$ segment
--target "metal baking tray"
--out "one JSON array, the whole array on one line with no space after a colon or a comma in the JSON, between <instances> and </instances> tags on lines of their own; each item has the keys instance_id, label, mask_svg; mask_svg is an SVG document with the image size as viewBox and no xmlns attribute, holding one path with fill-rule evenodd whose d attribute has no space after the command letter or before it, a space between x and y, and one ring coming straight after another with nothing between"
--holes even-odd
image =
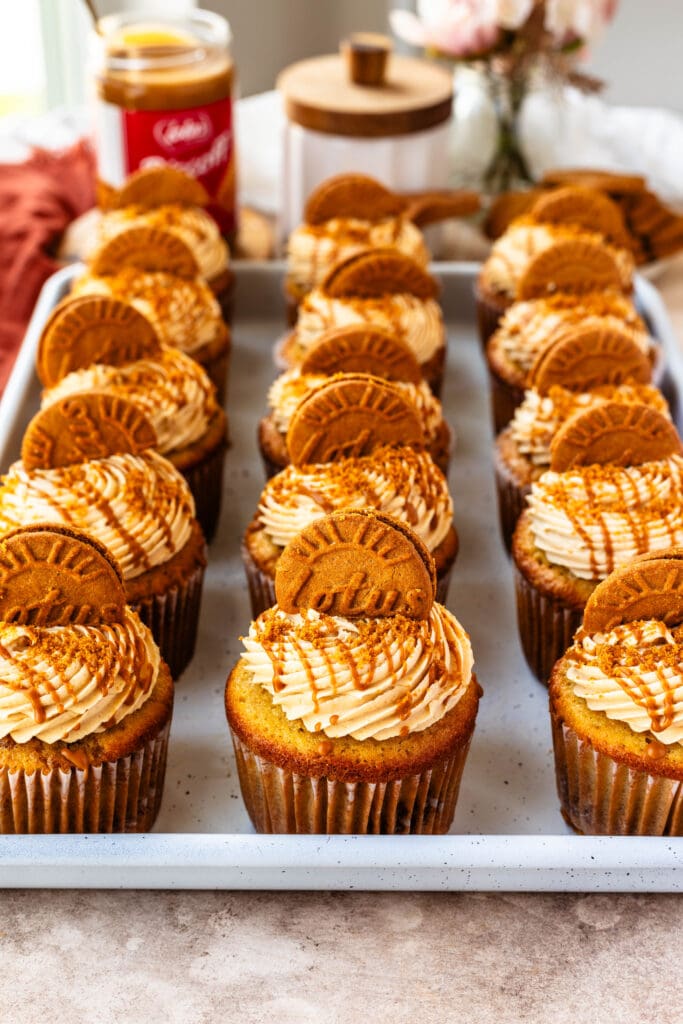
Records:
<instances>
[{"instance_id":1,"label":"metal baking tray","mask_svg":"<svg viewBox=\"0 0 683 1024\"><path fill-rule=\"evenodd\" d=\"M53 887L281 889L673 891L683 887L683 839L582 837L571 834L561 818L555 790L546 690L528 672L517 640L512 574L499 534L492 462L492 433L484 362L475 330L472 288L477 264L445 263L433 265L441 280L449 344L443 408L458 437L450 477L461 547L454 571L449 604L471 634L478 676L485 690L451 834L439 837L255 836L242 804L223 707L224 681L240 650L239 638L249 626L249 603L239 555L239 538L254 512L264 478L256 442L256 428L274 372L272 348L283 331L282 264L238 265L233 357L228 408L233 443L227 459L222 520L210 552L196 657L178 684L164 800L154 832L144 835L0 836L0 887ZM43 323L79 268L61 270L45 285L0 407L0 467L3 471L18 454L24 427L39 405L39 387L34 371L34 353ZM668 395L676 403L683 380L683 360L660 297L651 285L640 279L636 290L640 307L666 350Z\"/></svg>"}]
</instances>

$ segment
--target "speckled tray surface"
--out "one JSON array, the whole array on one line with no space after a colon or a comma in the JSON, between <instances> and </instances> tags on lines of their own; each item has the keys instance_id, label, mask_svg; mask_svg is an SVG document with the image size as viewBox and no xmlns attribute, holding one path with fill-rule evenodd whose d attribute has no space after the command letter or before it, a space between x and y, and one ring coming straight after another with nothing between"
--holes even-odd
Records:
<instances>
[{"instance_id":1,"label":"speckled tray surface","mask_svg":"<svg viewBox=\"0 0 683 1024\"><path fill-rule=\"evenodd\" d=\"M571 834L560 816L554 781L546 690L533 679L525 664L517 638L511 568L499 535L491 453L492 436L484 362L475 332L472 293L476 264L437 264L449 336L448 366L444 389L444 410L458 437L450 478L461 545L448 603L470 632L484 694L451 834L441 837L256 836L241 801L222 700L225 679L240 650L239 637L249 627L249 603L239 555L239 538L253 514L264 479L256 442L256 427L274 371L271 349L284 330L281 264L238 266L237 301L228 410L233 444L227 459L222 520L210 553L196 658L178 684L164 800L155 831L144 836L0 836L0 886L170 888L453 889L666 891L683 888L683 839L586 838ZM41 326L75 271L70 267L47 282L0 408L0 469L17 457L24 426L38 406L39 388L32 364ZM658 293L645 281L638 282L639 302L668 353L670 396L679 397L674 381L683 382L683 362Z\"/></svg>"}]
</instances>

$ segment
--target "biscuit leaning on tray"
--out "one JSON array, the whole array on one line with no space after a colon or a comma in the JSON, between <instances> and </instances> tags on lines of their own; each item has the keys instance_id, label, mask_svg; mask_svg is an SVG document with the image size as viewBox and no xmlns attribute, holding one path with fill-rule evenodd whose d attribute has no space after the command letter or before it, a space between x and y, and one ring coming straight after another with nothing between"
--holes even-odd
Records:
<instances>
[{"instance_id":1,"label":"biscuit leaning on tray","mask_svg":"<svg viewBox=\"0 0 683 1024\"><path fill-rule=\"evenodd\" d=\"M504 314L496 330L487 343L485 351L495 433L507 426L524 397L525 389L531 386L534 368L546 351L560 339L577 331L615 332L629 337L650 361L650 377L657 383L661 375L662 355L660 346L649 334L645 323L638 314L631 299L614 293L590 292L584 295L559 294L552 297L515 302Z\"/></svg>"},{"instance_id":2,"label":"biscuit leaning on tray","mask_svg":"<svg viewBox=\"0 0 683 1024\"><path fill-rule=\"evenodd\" d=\"M173 700L173 681L150 632L127 603L121 571L112 555L94 538L71 527L39 524L14 530L0 537L0 833L145 832L153 826L161 802Z\"/></svg>"},{"instance_id":3,"label":"biscuit leaning on tray","mask_svg":"<svg viewBox=\"0 0 683 1024\"><path fill-rule=\"evenodd\" d=\"M532 484L550 466L552 438L570 416L604 402L649 404L668 416L668 406L661 392L650 384L651 366L647 357L629 335L617 330L581 325L564 333L537 358L529 375L530 384L512 420L496 438L494 458L499 508L504 542L509 550L515 524L526 505L526 497Z\"/></svg>"},{"instance_id":4,"label":"biscuit leaning on tray","mask_svg":"<svg viewBox=\"0 0 683 1024\"><path fill-rule=\"evenodd\" d=\"M450 612L434 601L436 582L432 558L420 540L404 523L374 510L338 511L307 527L284 549L276 574L277 605L258 617L243 640L245 651L227 680L225 701L244 801L255 828L261 832L332 833L439 834L450 829L481 692L473 671L473 657L468 635Z\"/></svg>"},{"instance_id":5,"label":"biscuit leaning on tray","mask_svg":"<svg viewBox=\"0 0 683 1024\"><path fill-rule=\"evenodd\" d=\"M369 506L392 515L413 528L435 559L440 601L445 602L452 568L458 551L458 538L453 523L453 506L446 479L425 449L421 415L405 394L394 383L364 374L342 374L332 377L300 403L290 421L286 440L292 464L269 480L259 500L258 509L244 536L242 551L254 616L274 603L276 567L286 545L303 528L333 510Z\"/></svg>"},{"instance_id":6,"label":"biscuit leaning on tray","mask_svg":"<svg viewBox=\"0 0 683 1024\"><path fill-rule=\"evenodd\" d=\"M230 330L224 321L219 304L208 285L198 276L197 261L183 240L162 229L143 226L126 229L101 248L95 249L85 272L73 282L71 297L99 295L131 303L153 325L162 343L180 350L200 363L216 387L220 404L224 403L227 390L231 344Z\"/></svg>"},{"instance_id":7,"label":"biscuit leaning on tray","mask_svg":"<svg viewBox=\"0 0 683 1024\"><path fill-rule=\"evenodd\" d=\"M422 422L426 447L439 467L446 473L449 465L452 446L452 432L444 419L441 405L422 378L417 360L406 344L386 330L371 324L357 324L324 332L306 354L301 365L278 376L268 392L269 414L260 421L258 431L259 447L268 478L281 470L289 463L286 439L290 421L299 403L315 390L325 384L331 376L341 373L363 373L389 380L402 391L418 410Z\"/></svg>"},{"instance_id":8,"label":"biscuit leaning on tray","mask_svg":"<svg viewBox=\"0 0 683 1024\"><path fill-rule=\"evenodd\" d=\"M206 559L204 537L194 514L194 501L187 483L169 461L155 451L156 439L153 428L137 405L106 392L90 392L66 397L40 411L29 423L22 444L21 460L14 463L0 480L0 535L21 526L50 522L89 532L111 552L121 567L128 602L151 630L175 679L193 657Z\"/></svg>"},{"instance_id":9,"label":"biscuit leaning on tray","mask_svg":"<svg viewBox=\"0 0 683 1024\"><path fill-rule=\"evenodd\" d=\"M628 295L632 292L634 264L622 218L618 208L600 192L577 188L565 191L570 194L552 193L539 197L529 213L515 220L495 243L477 278L475 289L480 338L483 344L492 336L505 312L513 302L550 297L558 293L581 295L590 292L611 292Z\"/></svg>"},{"instance_id":10,"label":"biscuit leaning on tray","mask_svg":"<svg viewBox=\"0 0 683 1024\"><path fill-rule=\"evenodd\" d=\"M120 236L143 229L147 232L161 231L170 234L191 256L195 274L206 282L217 299L227 323L231 319L234 284L234 275L229 265L230 256L227 244L221 235L217 224L205 208L209 205L210 197L202 184L178 169L163 164L134 171L118 190L111 190L107 197L107 204L97 223L94 241L86 253L86 262L97 265L100 260L121 265L139 265L140 257L131 253L137 247L128 242L122 247ZM173 273L174 262L181 250L168 247L164 260L156 269ZM124 264L125 259L139 261L132 264Z\"/></svg>"},{"instance_id":11,"label":"biscuit leaning on tray","mask_svg":"<svg viewBox=\"0 0 683 1024\"><path fill-rule=\"evenodd\" d=\"M295 324L298 307L305 295L320 284L333 265L365 249L394 248L426 267L431 257L419 225L448 217L471 215L479 209L480 201L476 193L464 191L415 197L397 194L366 174L346 173L326 179L309 195L304 211L304 222L290 234L287 244L287 271L285 286L289 324Z\"/></svg>"},{"instance_id":12,"label":"biscuit leaning on tray","mask_svg":"<svg viewBox=\"0 0 683 1024\"><path fill-rule=\"evenodd\" d=\"M612 400L572 416L556 434L551 444L551 467L531 487L527 507L516 525L512 547L520 638L527 662L541 682L547 682L553 665L570 644L592 591L609 573L638 554L651 553L683 542L683 446L673 424L664 414L649 406L633 404L619 405Z\"/></svg>"},{"instance_id":13,"label":"biscuit leaning on tray","mask_svg":"<svg viewBox=\"0 0 683 1024\"><path fill-rule=\"evenodd\" d=\"M569 649L554 667L550 683L550 704L557 785L563 815L572 829L587 834L683 836L683 569L683 548L673 548L636 558L617 569L595 588L587 603L583 623Z\"/></svg>"},{"instance_id":14,"label":"biscuit leaning on tray","mask_svg":"<svg viewBox=\"0 0 683 1024\"><path fill-rule=\"evenodd\" d=\"M309 351L325 331L336 327L371 323L387 330L406 344L417 360L423 377L437 398L441 391L445 362L445 331L442 313L437 301L439 287L436 279L414 260L395 250L386 248L363 251L335 265L320 284L303 299L295 328L278 348L277 357L289 368L300 366Z\"/></svg>"},{"instance_id":15,"label":"biscuit leaning on tray","mask_svg":"<svg viewBox=\"0 0 683 1024\"><path fill-rule=\"evenodd\" d=\"M42 408L66 396L89 391L105 391L131 401L141 408L153 427L157 440L156 447L184 476L193 494L197 518L208 541L214 535L220 511L223 467L227 441L227 419L216 399L215 388L200 365L178 350L162 346L152 325L131 304L100 296L83 296L61 302L47 323L40 340L37 357L37 374L46 388L42 397Z\"/></svg>"}]
</instances>

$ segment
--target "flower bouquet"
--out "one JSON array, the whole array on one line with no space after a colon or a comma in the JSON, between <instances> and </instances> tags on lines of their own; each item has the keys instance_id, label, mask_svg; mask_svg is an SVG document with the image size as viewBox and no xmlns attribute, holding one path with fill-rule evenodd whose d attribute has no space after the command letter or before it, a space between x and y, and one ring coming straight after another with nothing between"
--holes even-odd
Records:
<instances>
[{"instance_id":1,"label":"flower bouquet","mask_svg":"<svg viewBox=\"0 0 683 1024\"><path fill-rule=\"evenodd\" d=\"M417 14L395 9L389 17L395 35L412 44L423 47L429 55L477 66L486 76L498 123L497 147L484 179L484 188L492 195L530 182L531 176L519 142L519 115L532 81L542 72L557 82L567 82L586 90L599 89L600 83L577 71L577 61L615 15L618 0L417 0Z\"/></svg>"}]
</instances>

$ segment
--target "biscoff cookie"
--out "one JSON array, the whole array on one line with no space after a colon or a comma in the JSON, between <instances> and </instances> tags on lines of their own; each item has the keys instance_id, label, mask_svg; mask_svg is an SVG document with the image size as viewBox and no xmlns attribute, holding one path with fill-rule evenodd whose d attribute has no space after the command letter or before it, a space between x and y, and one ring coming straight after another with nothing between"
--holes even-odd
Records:
<instances>
[{"instance_id":1,"label":"biscoff cookie","mask_svg":"<svg viewBox=\"0 0 683 1024\"><path fill-rule=\"evenodd\" d=\"M263 832L443 833L451 826L464 762L474 726L480 692L473 670L469 637L450 613L433 601L434 573L428 554L406 526L385 515L362 509L340 511L305 529L283 553L283 565L277 575L277 593L290 611L278 606L265 611L251 626L243 655L227 680L225 702L245 804L256 829ZM304 680L295 694L292 679Z\"/></svg>"},{"instance_id":2,"label":"biscoff cookie","mask_svg":"<svg viewBox=\"0 0 683 1024\"><path fill-rule=\"evenodd\" d=\"M596 465L633 466L665 459L683 452L681 440L671 420L650 406L646 405L606 402L579 413L569 419L558 431L551 444L550 470L559 473L576 467Z\"/></svg>"}]
</instances>

